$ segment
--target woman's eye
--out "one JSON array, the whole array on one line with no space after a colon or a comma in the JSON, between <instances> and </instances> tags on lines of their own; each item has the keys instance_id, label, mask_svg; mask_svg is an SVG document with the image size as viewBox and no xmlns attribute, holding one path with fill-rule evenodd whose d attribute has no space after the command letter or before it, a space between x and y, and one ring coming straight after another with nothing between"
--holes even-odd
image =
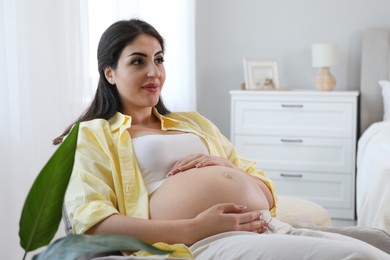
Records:
<instances>
[{"instance_id":1,"label":"woman's eye","mask_svg":"<svg viewBox=\"0 0 390 260\"><path fill-rule=\"evenodd\" d=\"M165 61L163 57L158 57L160 58L156 58L156 63L161 64L165 62L163 61Z\"/></svg>"},{"instance_id":2,"label":"woman's eye","mask_svg":"<svg viewBox=\"0 0 390 260\"><path fill-rule=\"evenodd\" d=\"M142 59L135 59L131 61L131 64L134 65L140 65L144 63Z\"/></svg>"}]
</instances>

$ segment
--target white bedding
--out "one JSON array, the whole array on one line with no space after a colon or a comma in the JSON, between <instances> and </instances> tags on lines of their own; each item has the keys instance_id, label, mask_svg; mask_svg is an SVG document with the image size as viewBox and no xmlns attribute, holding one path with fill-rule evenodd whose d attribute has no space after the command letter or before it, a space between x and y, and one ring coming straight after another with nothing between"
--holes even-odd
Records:
<instances>
[{"instance_id":1,"label":"white bedding","mask_svg":"<svg viewBox=\"0 0 390 260\"><path fill-rule=\"evenodd\" d=\"M385 121L372 124L364 133L359 140L358 144L357 163L357 185L356 189L357 201L357 208L358 226L371 227L378 228L390 232L390 121Z\"/></svg>"}]
</instances>

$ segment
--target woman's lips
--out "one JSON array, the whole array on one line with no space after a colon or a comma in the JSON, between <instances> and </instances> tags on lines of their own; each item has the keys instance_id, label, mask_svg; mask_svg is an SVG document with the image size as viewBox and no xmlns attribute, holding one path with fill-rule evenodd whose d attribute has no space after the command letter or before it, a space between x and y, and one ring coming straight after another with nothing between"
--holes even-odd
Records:
<instances>
[{"instance_id":1,"label":"woman's lips","mask_svg":"<svg viewBox=\"0 0 390 260\"><path fill-rule=\"evenodd\" d=\"M160 89L159 88L158 84L151 83L149 84L143 85L142 88L143 89L150 92L156 92Z\"/></svg>"}]
</instances>

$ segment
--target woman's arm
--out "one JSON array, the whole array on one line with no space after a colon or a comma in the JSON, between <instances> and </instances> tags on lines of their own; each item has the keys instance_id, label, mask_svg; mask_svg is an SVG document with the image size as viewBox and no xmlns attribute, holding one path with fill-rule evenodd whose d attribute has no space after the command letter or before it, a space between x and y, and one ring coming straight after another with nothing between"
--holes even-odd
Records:
<instances>
[{"instance_id":1,"label":"woman's arm","mask_svg":"<svg viewBox=\"0 0 390 260\"><path fill-rule=\"evenodd\" d=\"M151 220L141 219L115 214L110 216L89 229L86 233L91 234L112 233L116 234L132 236L151 244L158 242L163 242L171 244L177 243L192 244L201 239L219 233L230 231L247 231L261 233L266 230L264 221L259 219L260 213L256 211L248 212L244 212L246 207L230 203L216 205L206 210L193 219L173 220Z\"/></svg>"}]
</instances>

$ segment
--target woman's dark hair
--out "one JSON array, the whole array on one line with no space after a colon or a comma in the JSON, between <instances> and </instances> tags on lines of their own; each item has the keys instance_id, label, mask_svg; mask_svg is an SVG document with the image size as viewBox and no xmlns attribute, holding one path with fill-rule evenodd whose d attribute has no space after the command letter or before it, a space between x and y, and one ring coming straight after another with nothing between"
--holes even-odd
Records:
<instances>
[{"instance_id":1,"label":"woman's dark hair","mask_svg":"<svg viewBox=\"0 0 390 260\"><path fill-rule=\"evenodd\" d=\"M102 35L99 42L97 53L99 76L98 84L95 96L91 104L77 121L86 121L98 118L109 120L116 112L121 110L122 106L118 94L116 86L110 84L106 79L104 71L108 66L115 70L117 66L119 57L122 51L126 46L134 41L136 37L142 34L147 34L157 39L161 46L163 53L165 50L164 39L153 26L144 21L136 19L129 20L118 21L111 25ZM170 112L165 106L160 96L158 103L155 107L160 114L166 114ZM73 125L72 123L63 133L63 134L53 140L54 145L61 143L63 139L69 132Z\"/></svg>"}]
</instances>

